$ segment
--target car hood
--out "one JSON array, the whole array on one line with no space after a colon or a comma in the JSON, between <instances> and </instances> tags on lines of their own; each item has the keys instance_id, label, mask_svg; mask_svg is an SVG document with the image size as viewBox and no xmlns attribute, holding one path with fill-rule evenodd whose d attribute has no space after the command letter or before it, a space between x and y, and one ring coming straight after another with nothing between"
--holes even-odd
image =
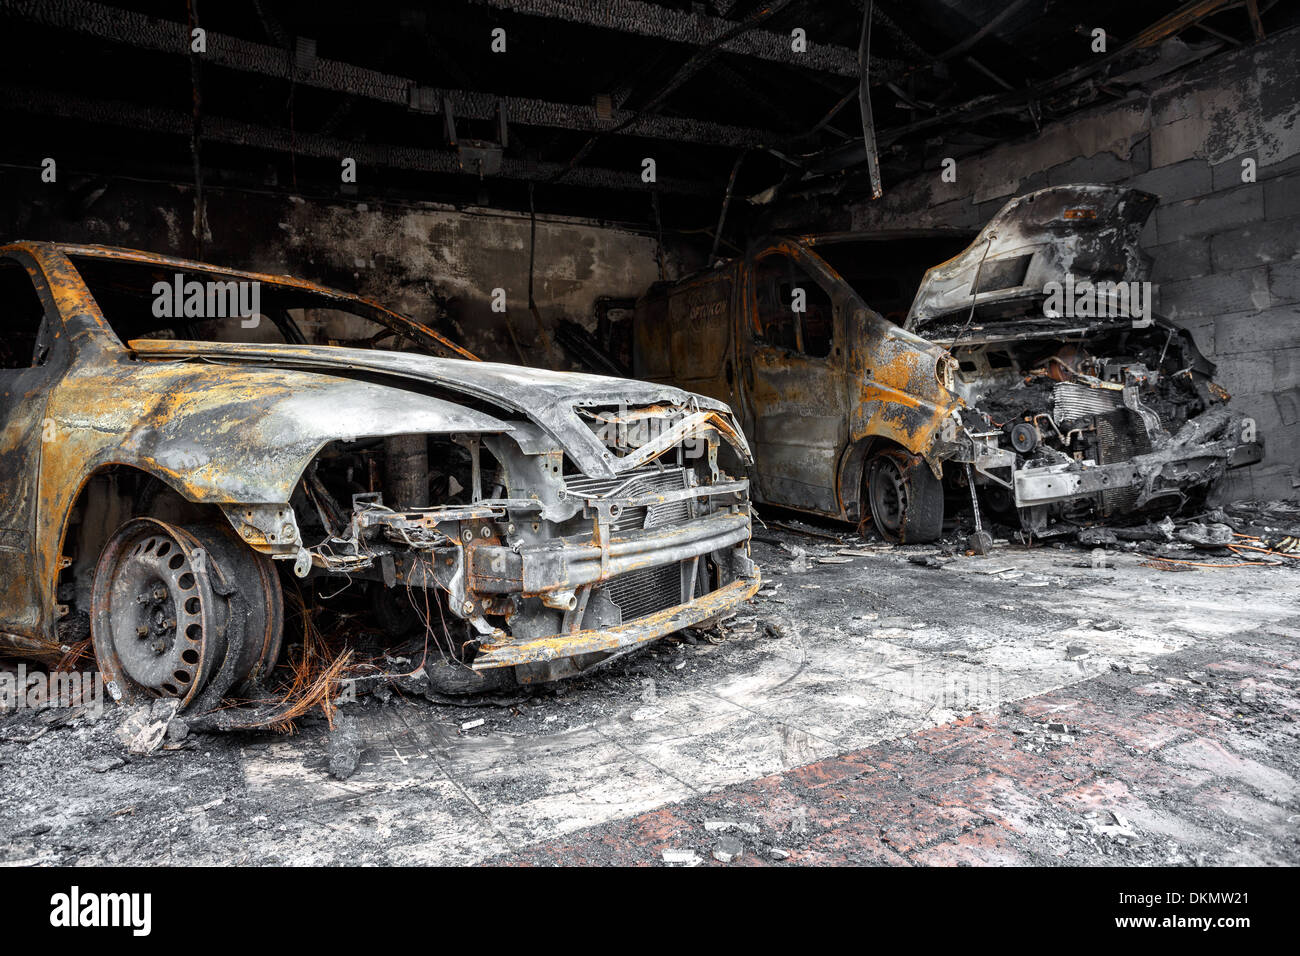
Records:
<instances>
[{"instance_id":1,"label":"car hood","mask_svg":"<svg viewBox=\"0 0 1300 956\"><path fill-rule=\"evenodd\" d=\"M746 460L751 456L726 403L665 385L582 373L560 372L503 364L437 357L419 353L301 345L232 343L146 339L129 341L128 347L138 358L178 360L195 359L286 369L304 369L351 378L376 376L419 383L467 396L528 418L559 443L585 473L595 476L612 476L623 470L618 457L609 451L579 414L581 408L624 406L630 409L655 405L675 406L685 410L715 413L720 429Z\"/></svg>"},{"instance_id":2,"label":"car hood","mask_svg":"<svg viewBox=\"0 0 1300 956\"><path fill-rule=\"evenodd\" d=\"M1146 280L1149 267L1139 248L1138 236L1158 201L1155 195L1137 190L1105 185L1064 185L1039 190L1010 200L988 223L968 248L953 258L926 271L905 322L909 330L922 331L925 326L975 304L979 307L1045 298L1048 282L1065 283L1068 274L1075 283L1104 281L1129 282Z\"/></svg>"}]
</instances>

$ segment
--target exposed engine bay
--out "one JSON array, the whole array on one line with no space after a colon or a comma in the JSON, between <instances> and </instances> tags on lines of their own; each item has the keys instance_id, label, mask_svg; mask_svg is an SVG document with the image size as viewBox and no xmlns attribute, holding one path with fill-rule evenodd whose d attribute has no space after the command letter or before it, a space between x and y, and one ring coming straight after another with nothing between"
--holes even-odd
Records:
<instances>
[{"instance_id":1,"label":"exposed engine bay","mask_svg":"<svg viewBox=\"0 0 1300 956\"><path fill-rule=\"evenodd\" d=\"M1053 519L1084 522L1149 510L1173 511L1203 499L1209 483L1231 466L1258 461L1263 453L1249 421L1227 409L1228 394L1210 378L1214 367L1196 348L1187 333L1161 321L1140 329L1125 321L1072 338L1028 335L1000 336L988 325L976 341L951 350L958 363L954 387L967 406L959 415L974 448L973 464L992 511L1006 518L1018 507L1020 524L1041 531Z\"/></svg>"},{"instance_id":2,"label":"exposed engine bay","mask_svg":"<svg viewBox=\"0 0 1300 956\"><path fill-rule=\"evenodd\" d=\"M434 640L426 662L465 665L432 670L430 683L444 691L483 690L513 679L523 683L572 675L686 623L697 624L730 606L734 595L757 584L756 570L746 555L750 521L746 480L731 480L718 463L739 458L709 421L715 414L661 404L633 411L602 406L580 409L580 416L606 447L630 465L611 478L586 475L534 425L515 422L509 434L396 435L380 439L332 442L310 463L291 500L303 546L294 556L299 575L312 577L321 593L336 592L355 583L390 641L416 636Z\"/></svg>"}]
</instances>

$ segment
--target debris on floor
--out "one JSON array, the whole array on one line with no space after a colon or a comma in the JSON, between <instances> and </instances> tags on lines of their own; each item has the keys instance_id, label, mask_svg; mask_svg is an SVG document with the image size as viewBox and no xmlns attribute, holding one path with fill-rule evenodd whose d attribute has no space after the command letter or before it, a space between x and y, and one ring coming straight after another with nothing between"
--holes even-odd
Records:
<instances>
[{"instance_id":1,"label":"debris on floor","mask_svg":"<svg viewBox=\"0 0 1300 956\"><path fill-rule=\"evenodd\" d=\"M356 772L361 754L361 745L357 719L351 714L342 714L336 718L328 739L329 772L332 777L339 780L346 780Z\"/></svg>"}]
</instances>

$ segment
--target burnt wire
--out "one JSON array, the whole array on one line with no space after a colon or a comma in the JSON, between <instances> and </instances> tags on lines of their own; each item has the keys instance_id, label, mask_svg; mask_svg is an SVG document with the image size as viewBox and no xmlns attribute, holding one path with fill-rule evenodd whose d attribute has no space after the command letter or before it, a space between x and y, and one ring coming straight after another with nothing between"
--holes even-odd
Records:
<instances>
[{"instance_id":1,"label":"burnt wire","mask_svg":"<svg viewBox=\"0 0 1300 956\"><path fill-rule=\"evenodd\" d=\"M991 243L997 235L991 233L986 240L986 245L972 283L970 309L965 323L948 347L950 351L966 333L972 323L976 307L979 283L981 278L984 262L991 247Z\"/></svg>"},{"instance_id":2,"label":"burnt wire","mask_svg":"<svg viewBox=\"0 0 1300 956\"><path fill-rule=\"evenodd\" d=\"M441 625L441 639L431 623L430 595L428 586L419 589L423 592L424 608L422 612L415 598L408 580L406 587L408 599L413 609L423 624L425 632L425 649L420 666L424 667L428 654L428 641L431 634L434 638L438 650L443 653L444 658L464 664L463 656L457 648L448 628L442 603L434 593L433 602L439 613ZM421 563L422 580L427 584L432 566L427 556L421 555L419 559ZM428 567L423 563L429 561ZM416 668L413 674L421 668Z\"/></svg>"},{"instance_id":3,"label":"burnt wire","mask_svg":"<svg viewBox=\"0 0 1300 956\"><path fill-rule=\"evenodd\" d=\"M1175 333L1175 329L1171 328L1168 332L1166 339L1157 362L1157 367L1163 364L1164 359L1169 345L1170 344Z\"/></svg>"},{"instance_id":4,"label":"burnt wire","mask_svg":"<svg viewBox=\"0 0 1300 956\"><path fill-rule=\"evenodd\" d=\"M346 582L340 589L329 595L321 595L320 600L325 601L330 600L347 590L352 585L352 577L343 572L341 576L345 577Z\"/></svg>"}]
</instances>

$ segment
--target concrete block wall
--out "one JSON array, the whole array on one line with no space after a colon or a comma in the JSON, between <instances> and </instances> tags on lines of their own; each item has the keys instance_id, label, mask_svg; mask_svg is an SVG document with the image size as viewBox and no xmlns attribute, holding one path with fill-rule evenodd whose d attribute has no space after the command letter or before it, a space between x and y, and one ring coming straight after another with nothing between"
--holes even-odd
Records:
<instances>
[{"instance_id":1,"label":"concrete block wall","mask_svg":"<svg viewBox=\"0 0 1300 956\"><path fill-rule=\"evenodd\" d=\"M851 208L851 228L862 230L943 225L974 229L983 225L1008 199L1048 185L1085 182L1124 184L1156 193L1161 199L1141 238L1151 258L1158 310L1193 333L1199 347L1218 365L1217 379L1233 394L1233 403L1255 419L1266 442L1266 459L1257 466L1233 472L1220 491L1222 498L1288 498L1300 495L1300 30L1291 30L1258 44L1221 54L1158 80L1147 90L1044 127L1038 135L959 159L956 183L941 182L942 145L936 147L933 172L887 185L883 199ZM1254 160L1256 181L1243 182L1243 163Z\"/></svg>"}]
</instances>

